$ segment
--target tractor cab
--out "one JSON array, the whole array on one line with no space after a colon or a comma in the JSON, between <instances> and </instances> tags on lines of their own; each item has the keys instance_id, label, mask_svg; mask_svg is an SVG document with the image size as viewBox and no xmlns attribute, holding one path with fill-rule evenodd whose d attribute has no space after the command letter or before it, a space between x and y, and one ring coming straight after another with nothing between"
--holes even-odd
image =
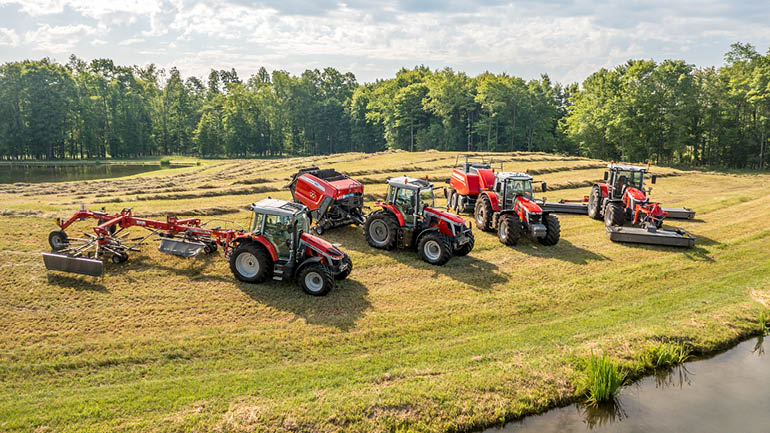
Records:
<instances>
[{"instance_id":1,"label":"tractor cab","mask_svg":"<svg viewBox=\"0 0 770 433\"><path fill-rule=\"evenodd\" d=\"M635 189L642 193L644 192L644 179L648 170L647 167L629 165L615 164L609 164L608 169L604 175L604 179L610 189L610 192L613 198L621 198L628 186ZM654 174L650 180L653 185L656 181L656 177Z\"/></svg>"},{"instance_id":2,"label":"tractor cab","mask_svg":"<svg viewBox=\"0 0 770 433\"><path fill-rule=\"evenodd\" d=\"M251 209L254 213L251 228L252 233L264 236L274 247L279 259L290 259L292 245L297 245L297 241L301 234L310 232L310 220L306 207L301 204L269 198L252 204Z\"/></svg>"},{"instance_id":3,"label":"tractor cab","mask_svg":"<svg viewBox=\"0 0 770 433\"><path fill-rule=\"evenodd\" d=\"M404 221L406 226L413 226L418 222L426 207L433 207L435 200L432 184L426 180L422 179L417 179L404 176L388 180L388 185L387 202L391 204L403 215Z\"/></svg>"}]
</instances>

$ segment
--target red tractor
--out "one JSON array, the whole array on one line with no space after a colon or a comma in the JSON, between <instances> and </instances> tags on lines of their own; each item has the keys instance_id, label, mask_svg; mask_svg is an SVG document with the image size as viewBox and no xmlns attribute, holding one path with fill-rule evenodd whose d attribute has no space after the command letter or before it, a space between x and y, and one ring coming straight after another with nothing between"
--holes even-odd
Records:
<instances>
[{"instance_id":1,"label":"red tractor","mask_svg":"<svg viewBox=\"0 0 770 433\"><path fill-rule=\"evenodd\" d=\"M482 191L492 189L495 183L495 171L491 166L483 157L479 157L478 161L474 162L469 161L470 156L465 156L465 161L461 167L454 168L449 182L450 186L447 197L447 207L459 214L463 212L470 213L474 211L477 200Z\"/></svg>"},{"instance_id":2,"label":"red tractor","mask_svg":"<svg viewBox=\"0 0 770 433\"><path fill-rule=\"evenodd\" d=\"M606 226L623 226L626 221L631 221L633 225L640 225L645 228L650 227L660 229L667 214L658 203L649 201L646 194L653 188L644 189L644 181L648 168L644 167L610 163L604 175L604 182L598 183L593 186L589 196L587 210L589 216L595 219L604 219ZM657 176L653 175L650 182L655 185Z\"/></svg>"},{"instance_id":3,"label":"red tractor","mask_svg":"<svg viewBox=\"0 0 770 433\"><path fill-rule=\"evenodd\" d=\"M295 277L306 293L317 296L325 295L335 286L335 280L345 279L352 271L352 263L348 255L326 241L310 234L310 220L307 209L304 205L268 198L252 204L253 217L250 230L208 228L197 218L180 219L169 215L165 221L136 217L129 208L116 215L82 209L67 220L56 219L60 229L49 233L49 241L54 253L42 253L46 269L97 276L103 273L103 260L109 258L115 265L128 261L128 252L137 251L151 236L158 236L160 252L185 257L194 257L202 253L214 253L220 244L229 260L231 271L238 280L250 283L260 283L270 279L279 280ZM84 238L69 238L64 230L77 220L94 219L99 222L94 228L95 235L86 233ZM131 227L139 227L150 231L146 236L132 237L122 231Z\"/></svg>"},{"instance_id":4,"label":"red tractor","mask_svg":"<svg viewBox=\"0 0 770 433\"><path fill-rule=\"evenodd\" d=\"M474 240L471 225L466 226L463 218L434 207L434 199L433 185L426 180L404 177L388 179L388 189L386 201L376 203L381 209L369 214L364 225L364 233L368 243L373 247L388 250L398 247L403 248L416 248L423 260L434 265L443 265L453 256L465 256L474 248Z\"/></svg>"},{"instance_id":5,"label":"red tractor","mask_svg":"<svg viewBox=\"0 0 770 433\"><path fill-rule=\"evenodd\" d=\"M295 202L301 203L309 208L311 217L315 223L313 229L316 234L320 235L327 230L345 225L352 224L360 225L364 223L363 202L363 185L355 180L332 169L320 169L314 167L299 170L293 177L289 187Z\"/></svg>"},{"instance_id":6,"label":"red tractor","mask_svg":"<svg viewBox=\"0 0 770 433\"><path fill-rule=\"evenodd\" d=\"M556 216L542 210L533 197L532 177L528 174L515 172L495 172L494 177L494 185L492 189L482 191L476 202L474 215L478 229L485 231L497 230L499 240L505 245L516 245L523 232L543 245L550 246L556 245L560 238L560 223ZM542 192L546 191L547 185L542 183Z\"/></svg>"}]
</instances>

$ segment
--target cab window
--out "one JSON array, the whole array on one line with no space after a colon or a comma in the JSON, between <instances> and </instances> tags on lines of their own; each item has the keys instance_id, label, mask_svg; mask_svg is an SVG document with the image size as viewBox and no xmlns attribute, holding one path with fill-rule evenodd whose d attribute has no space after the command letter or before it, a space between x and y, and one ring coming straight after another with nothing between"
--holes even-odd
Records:
<instances>
[{"instance_id":1,"label":"cab window","mask_svg":"<svg viewBox=\"0 0 770 433\"><path fill-rule=\"evenodd\" d=\"M290 252L289 243L291 239L290 224L291 218L287 216L266 215L263 235L271 242L276 249L279 257L288 257Z\"/></svg>"},{"instance_id":2,"label":"cab window","mask_svg":"<svg viewBox=\"0 0 770 433\"><path fill-rule=\"evenodd\" d=\"M262 225L264 218L264 214L254 213L254 215L252 219L251 231L255 233L260 233L262 229Z\"/></svg>"},{"instance_id":3,"label":"cab window","mask_svg":"<svg viewBox=\"0 0 770 433\"><path fill-rule=\"evenodd\" d=\"M422 213L422 210L426 207L433 207L435 199L434 197L434 193L432 189L421 189L419 193L420 201L419 206L418 213Z\"/></svg>"}]
</instances>

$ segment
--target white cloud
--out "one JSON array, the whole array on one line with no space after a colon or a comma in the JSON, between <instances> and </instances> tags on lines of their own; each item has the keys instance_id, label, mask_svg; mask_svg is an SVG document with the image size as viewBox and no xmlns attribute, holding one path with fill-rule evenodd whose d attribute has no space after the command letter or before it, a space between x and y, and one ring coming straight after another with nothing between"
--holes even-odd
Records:
<instances>
[{"instance_id":1,"label":"white cloud","mask_svg":"<svg viewBox=\"0 0 770 433\"><path fill-rule=\"evenodd\" d=\"M128 46L144 42L146 40L142 38L130 38L122 41L118 43L118 45L123 46Z\"/></svg>"},{"instance_id":2,"label":"white cloud","mask_svg":"<svg viewBox=\"0 0 770 433\"><path fill-rule=\"evenodd\" d=\"M24 42L26 46L33 50L53 53L66 53L74 48L81 40L87 36L96 34L98 30L96 28L82 24L77 25L55 26L44 24L34 30L26 32L24 36Z\"/></svg>"},{"instance_id":3,"label":"white cloud","mask_svg":"<svg viewBox=\"0 0 770 433\"><path fill-rule=\"evenodd\" d=\"M14 29L10 29L2 27L0 27L0 46L9 46L14 47L18 46L20 40L19 36Z\"/></svg>"}]
</instances>

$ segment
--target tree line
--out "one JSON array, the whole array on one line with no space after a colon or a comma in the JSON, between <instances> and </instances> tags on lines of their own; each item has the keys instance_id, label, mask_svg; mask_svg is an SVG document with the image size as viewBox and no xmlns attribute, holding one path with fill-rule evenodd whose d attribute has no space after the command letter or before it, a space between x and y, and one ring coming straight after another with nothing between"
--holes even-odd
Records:
<instances>
[{"instance_id":1,"label":"tree line","mask_svg":"<svg viewBox=\"0 0 770 433\"><path fill-rule=\"evenodd\" d=\"M680 60L631 60L613 69L600 69L578 84L561 85L545 75L530 81L505 74L484 73L473 77L451 69L433 70L422 66L398 71L393 78L360 84L352 73L342 73L333 68L307 70L298 76L282 71L261 70L244 81L235 70L211 70L206 80L183 76L176 68L118 66L111 59L82 60L73 55L65 65L46 59L4 63L0 68L0 158L7 160L42 159L127 158L173 154L238 157L323 154L358 151L371 152L388 149L478 151L542 151L610 159L696 166L764 169L767 165L768 128L770 121L770 51L764 57L750 44L735 43L726 54L724 66L699 68Z\"/></svg>"}]
</instances>

